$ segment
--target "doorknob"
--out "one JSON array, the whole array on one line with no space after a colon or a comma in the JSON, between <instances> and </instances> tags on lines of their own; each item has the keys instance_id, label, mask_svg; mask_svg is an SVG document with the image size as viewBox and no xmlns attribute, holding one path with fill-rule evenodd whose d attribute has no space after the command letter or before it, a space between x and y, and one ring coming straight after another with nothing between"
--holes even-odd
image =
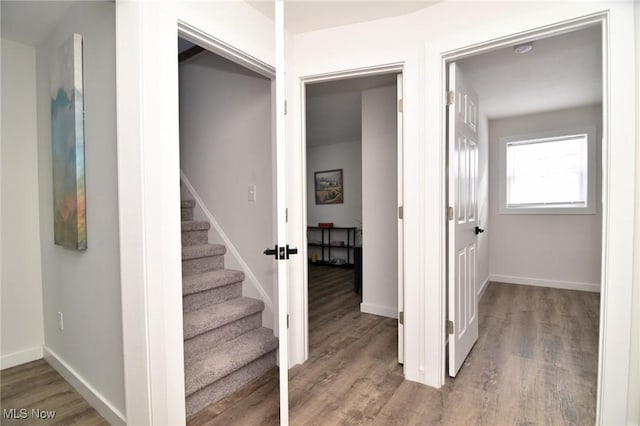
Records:
<instances>
[{"instance_id":1,"label":"doorknob","mask_svg":"<svg viewBox=\"0 0 640 426\"><path fill-rule=\"evenodd\" d=\"M286 255L285 253L286 259L289 259L290 255L296 254L298 253L298 249L296 248L289 248L289 246L287 243L286 248Z\"/></svg>"},{"instance_id":2,"label":"doorknob","mask_svg":"<svg viewBox=\"0 0 640 426\"><path fill-rule=\"evenodd\" d=\"M268 256L269 256L273 255L276 260L278 260L278 247L276 244L273 249L267 248L263 253Z\"/></svg>"},{"instance_id":3,"label":"doorknob","mask_svg":"<svg viewBox=\"0 0 640 426\"><path fill-rule=\"evenodd\" d=\"M477 226L475 228L475 234L477 235L484 232L484 229L481 228Z\"/></svg>"}]
</instances>

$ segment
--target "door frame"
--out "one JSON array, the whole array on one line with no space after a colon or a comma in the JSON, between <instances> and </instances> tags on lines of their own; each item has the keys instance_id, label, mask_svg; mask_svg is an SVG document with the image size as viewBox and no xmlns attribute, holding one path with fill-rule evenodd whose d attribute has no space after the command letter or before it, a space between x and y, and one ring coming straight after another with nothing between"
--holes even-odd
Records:
<instances>
[{"instance_id":1,"label":"door frame","mask_svg":"<svg viewBox=\"0 0 640 426\"><path fill-rule=\"evenodd\" d=\"M301 132L302 188L302 220L301 224L302 246L300 250L303 261L302 274L302 299L298 301L302 304L302 341L291 340L292 344L302 347L303 358L306 362L309 357L308 285L308 247L307 234L308 220L307 201L308 197L307 186L307 149L306 126L306 85L309 84L354 78L388 74L404 74L404 62L393 63L313 75L300 78L300 88L301 98L300 102L301 114ZM404 172L402 165L404 164L403 157L398 156L397 161L398 168L397 175L403 178ZM397 197L399 201L403 195L402 179L398 179L397 186L398 193ZM398 154L400 154L403 146L401 139L396 139ZM402 257L403 263L398 265L399 274L404 272L404 257ZM404 236L398 233L398 242L404 244ZM399 123L397 137L401 136L402 123ZM399 219L398 232L402 223ZM399 299L398 306L402 306ZM403 114L398 114L398 119L402 115ZM297 305L294 300L293 305ZM363 291L364 285L360 290Z\"/></svg>"},{"instance_id":2,"label":"door frame","mask_svg":"<svg viewBox=\"0 0 640 426\"><path fill-rule=\"evenodd\" d=\"M206 4L193 8L174 3L116 1L117 146L120 246L120 260L124 386L127 424L183 424L185 420L181 255L179 166L178 85L178 60L177 39L179 35L203 45L213 52L262 74L276 68L267 63L270 59L261 45L234 31L234 23L216 20ZM245 13L240 5L232 12L226 9L227 13Z\"/></svg>"},{"instance_id":3,"label":"door frame","mask_svg":"<svg viewBox=\"0 0 640 426\"><path fill-rule=\"evenodd\" d=\"M444 41L426 46L426 68L438 73L439 78L428 81L428 92L444 94L428 101L426 113L433 114L438 123L427 135L441 142L437 145L440 185L439 210L444 213L446 208L446 106L443 100L446 88L446 63L485 52L547 36L561 34L599 23L602 29L603 108L602 175L603 182L602 201L603 215L601 295L596 424L625 424L628 392L626 382L619 383L620 378L628 378L629 364L633 254L633 241L618 224L633 223L634 201L633 184L619 184L634 181L633 150L621 147L625 139L634 134L635 101L633 92L624 84L634 84L633 66L630 73L619 64L615 69L611 67L611 57L624 55L615 41L624 40L632 26L622 7L613 7L586 16L570 17L563 21L488 38L486 31L478 31L466 40ZM437 367L443 384L446 375L445 362L445 313L447 237L445 215L441 214L440 226L442 232L438 262L441 267L438 272L440 285L427 291L427 297L436 296L440 302L436 320L440 361Z\"/></svg>"}]
</instances>

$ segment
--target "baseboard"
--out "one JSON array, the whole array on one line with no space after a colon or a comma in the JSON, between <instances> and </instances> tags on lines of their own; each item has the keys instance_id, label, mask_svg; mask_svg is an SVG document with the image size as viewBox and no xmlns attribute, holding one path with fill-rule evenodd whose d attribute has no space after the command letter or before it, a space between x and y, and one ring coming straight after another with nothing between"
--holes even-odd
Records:
<instances>
[{"instance_id":1,"label":"baseboard","mask_svg":"<svg viewBox=\"0 0 640 426\"><path fill-rule=\"evenodd\" d=\"M88 383L83 378L54 352L49 348L44 346L44 358L66 381L70 383L75 390L103 417L112 425L122 425L126 424L125 416Z\"/></svg>"},{"instance_id":2,"label":"baseboard","mask_svg":"<svg viewBox=\"0 0 640 426\"><path fill-rule=\"evenodd\" d=\"M491 274L489 278L490 281L521 285L526 285L561 289L594 292L600 292L600 284L594 283L586 283L566 281L562 281L541 279L503 275Z\"/></svg>"},{"instance_id":3,"label":"baseboard","mask_svg":"<svg viewBox=\"0 0 640 426\"><path fill-rule=\"evenodd\" d=\"M484 293L486 290L487 286L490 281L490 277L487 277L483 283L478 291L478 295L477 300L479 301L483 297Z\"/></svg>"},{"instance_id":4,"label":"baseboard","mask_svg":"<svg viewBox=\"0 0 640 426\"><path fill-rule=\"evenodd\" d=\"M199 195L181 169L181 179L187 190L191 195L200 209L201 209L209 221L212 227L221 239L226 247L227 251L239 265L245 275L245 279L253 286L265 304L265 310L270 311L272 317L274 311L273 302L266 291L248 265L244 260L237 249L225 233L213 215L208 209Z\"/></svg>"},{"instance_id":5,"label":"baseboard","mask_svg":"<svg viewBox=\"0 0 640 426\"><path fill-rule=\"evenodd\" d=\"M397 309L389 307L366 303L360 303L360 308L361 312L366 313L387 317L397 319L398 317Z\"/></svg>"},{"instance_id":6,"label":"baseboard","mask_svg":"<svg viewBox=\"0 0 640 426\"><path fill-rule=\"evenodd\" d=\"M0 359L0 369L2 370L23 364L37 360L43 358L43 346L39 346L8 354L3 355Z\"/></svg>"}]
</instances>

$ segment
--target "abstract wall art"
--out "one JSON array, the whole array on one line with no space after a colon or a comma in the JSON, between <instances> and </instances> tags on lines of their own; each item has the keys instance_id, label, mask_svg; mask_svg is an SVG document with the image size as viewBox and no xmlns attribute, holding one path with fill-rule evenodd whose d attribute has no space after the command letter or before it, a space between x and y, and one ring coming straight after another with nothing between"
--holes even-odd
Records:
<instances>
[{"instance_id":1,"label":"abstract wall art","mask_svg":"<svg viewBox=\"0 0 640 426\"><path fill-rule=\"evenodd\" d=\"M53 173L54 243L75 250L87 250L87 242L84 141L83 71L82 35L74 33L55 53L52 58L50 79L51 83L51 126Z\"/></svg>"}]
</instances>

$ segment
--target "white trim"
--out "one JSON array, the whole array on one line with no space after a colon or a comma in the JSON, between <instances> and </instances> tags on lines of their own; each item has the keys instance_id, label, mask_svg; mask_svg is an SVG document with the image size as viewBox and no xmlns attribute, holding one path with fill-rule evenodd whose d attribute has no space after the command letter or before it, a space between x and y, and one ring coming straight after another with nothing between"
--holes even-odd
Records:
<instances>
[{"instance_id":1,"label":"white trim","mask_svg":"<svg viewBox=\"0 0 640 426\"><path fill-rule=\"evenodd\" d=\"M489 278L490 281L517 285L523 285L561 289L582 291L599 293L601 288L600 284L596 283L587 283L568 281L563 281L516 276L491 274Z\"/></svg>"},{"instance_id":2,"label":"white trim","mask_svg":"<svg viewBox=\"0 0 640 426\"><path fill-rule=\"evenodd\" d=\"M34 348L25 349L20 351L2 355L0 362L0 369L3 370L19 365L34 361L43 358L43 346L33 347Z\"/></svg>"},{"instance_id":3,"label":"white trim","mask_svg":"<svg viewBox=\"0 0 640 426\"><path fill-rule=\"evenodd\" d=\"M365 313L382 316L395 319L398 319L398 313L396 308L367 303L360 303L360 309L362 313Z\"/></svg>"},{"instance_id":4,"label":"white trim","mask_svg":"<svg viewBox=\"0 0 640 426\"><path fill-rule=\"evenodd\" d=\"M499 143L499 197L499 214L534 214L557 215L588 214L592 215L597 213L596 190L596 184L598 173L596 165L599 156L596 150L596 126L585 126L576 128L563 128L551 131L539 132L522 135L514 135L501 137ZM540 207L540 204L529 206L507 206L507 171L507 143L524 141L535 143L551 139L561 139L569 136L582 135L586 135L587 139L587 194L586 207Z\"/></svg>"},{"instance_id":5,"label":"white trim","mask_svg":"<svg viewBox=\"0 0 640 426\"><path fill-rule=\"evenodd\" d=\"M182 170L180 172L181 180L193 198L221 239L226 247L228 253L232 255L234 259L240 266L245 275L245 277L253 286L259 294L268 310L273 314L273 302L251 269L242 257L236 247L231 241L199 195Z\"/></svg>"},{"instance_id":6,"label":"white trim","mask_svg":"<svg viewBox=\"0 0 640 426\"><path fill-rule=\"evenodd\" d=\"M443 95L446 81L445 65L447 61L458 60L473 54L561 33L598 23L602 24L603 44L603 131L602 140L603 192L602 278L596 424L626 424L628 388L619 382L628 377L630 356L631 306L633 267L633 237L629 230L634 224L634 203L635 147L630 141L635 130L636 117L634 68L633 59L628 53L633 47L633 4L611 2L604 4L585 2L568 5L558 4L554 12L532 16L528 19L504 21L501 25L463 32L456 37L449 37L425 43L425 67L435 76L427 79L426 90L429 94L425 114L438 125L427 126L427 140L440 141L429 145L425 168L434 171L434 185L427 186L426 197L440 200L428 206L428 217L441 217L446 205L443 197L446 171L444 158L445 124ZM427 337L437 336L426 349L426 368L429 378L428 383L440 387L444 384L445 376L444 352L445 332L443 311L446 282L441 268L446 258L446 240L433 238L433 245L440 246L433 259L426 258L427 282L436 282L435 286L427 286L424 295ZM438 235L436 227L444 227L438 220L428 226L432 235Z\"/></svg>"},{"instance_id":7,"label":"white trim","mask_svg":"<svg viewBox=\"0 0 640 426\"><path fill-rule=\"evenodd\" d=\"M478 302L482 298L486 290L489 283L489 282L493 281L489 278L491 278L491 276L488 276L484 281L480 288L477 292L478 297L477 298Z\"/></svg>"},{"instance_id":8,"label":"white trim","mask_svg":"<svg viewBox=\"0 0 640 426\"><path fill-rule=\"evenodd\" d=\"M387 74L399 74L403 75L405 63L401 62L383 64L305 76L299 78L300 87L301 135L300 141L301 145L301 157L302 164L301 171L301 204L299 208L303 212L300 233L302 240L300 250L302 262L302 292L292 292L293 306L302 305L302 329L291 331L291 345L297 353L303 354L303 362L309 359L308 305L308 252L307 229L308 225L307 198L307 159L306 124L306 84L322 82ZM395 309L393 315L379 314L392 318L397 318L399 310ZM401 158L403 167L398 173L404 174L404 158ZM406 320L402 328L405 335L407 334ZM404 244L404 232L403 230L402 243ZM404 274L405 264L401 266ZM404 230L404 219L401 226ZM404 127L401 122L399 129ZM403 372L406 365L403 363ZM388 308L382 307L386 312ZM402 195L404 201L404 189ZM399 142L404 143L404 139ZM376 312L367 312L376 314Z\"/></svg>"},{"instance_id":9,"label":"white trim","mask_svg":"<svg viewBox=\"0 0 640 426\"><path fill-rule=\"evenodd\" d=\"M178 36L200 46L211 52L223 57L268 78L273 79L275 76L275 68L255 57L246 53L203 31L198 29L186 22L178 19Z\"/></svg>"},{"instance_id":10,"label":"white trim","mask_svg":"<svg viewBox=\"0 0 640 426\"><path fill-rule=\"evenodd\" d=\"M126 424L125 416L116 408L102 395L87 382L84 378L57 355L53 350L45 346L44 348L44 359L94 408L112 425L122 425Z\"/></svg>"}]
</instances>

